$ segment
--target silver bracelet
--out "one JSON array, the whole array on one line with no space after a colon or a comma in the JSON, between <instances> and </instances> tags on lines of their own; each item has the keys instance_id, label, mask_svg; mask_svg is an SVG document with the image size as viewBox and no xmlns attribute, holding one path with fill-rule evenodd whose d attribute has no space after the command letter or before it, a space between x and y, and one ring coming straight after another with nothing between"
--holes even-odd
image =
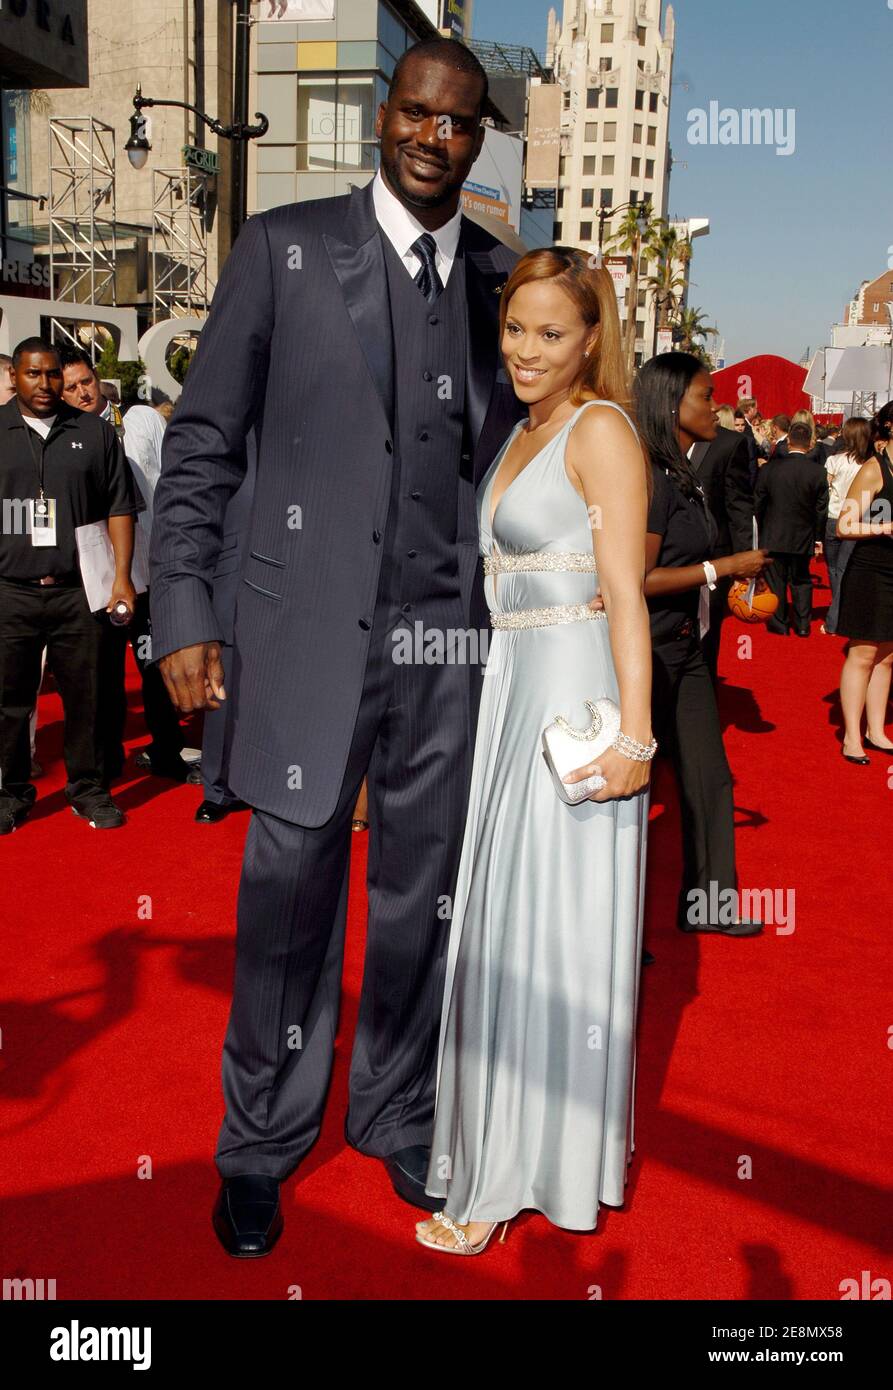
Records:
<instances>
[{"instance_id":1,"label":"silver bracelet","mask_svg":"<svg viewBox=\"0 0 893 1390\"><path fill-rule=\"evenodd\" d=\"M631 760L646 762L652 760L658 747L657 742L653 737L650 744L646 745L634 740L622 732L620 732L611 747Z\"/></svg>"}]
</instances>

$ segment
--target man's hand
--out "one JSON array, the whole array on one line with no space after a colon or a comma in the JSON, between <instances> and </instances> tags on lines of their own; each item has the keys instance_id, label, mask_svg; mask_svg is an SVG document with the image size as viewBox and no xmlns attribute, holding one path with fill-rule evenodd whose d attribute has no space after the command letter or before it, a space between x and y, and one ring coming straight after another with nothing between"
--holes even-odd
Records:
<instances>
[{"instance_id":1,"label":"man's hand","mask_svg":"<svg viewBox=\"0 0 893 1390\"><path fill-rule=\"evenodd\" d=\"M129 609L132 617L136 601L136 592L130 579L116 578L113 584L110 599L105 612L111 613L116 604L123 601Z\"/></svg>"},{"instance_id":2,"label":"man's hand","mask_svg":"<svg viewBox=\"0 0 893 1390\"><path fill-rule=\"evenodd\" d=\"M182 648L161 658L158 664L170 698L180 713L187 714L199 709L218 709L226 697L220 645L215 641Z\"/></svg>"}]
</instances>

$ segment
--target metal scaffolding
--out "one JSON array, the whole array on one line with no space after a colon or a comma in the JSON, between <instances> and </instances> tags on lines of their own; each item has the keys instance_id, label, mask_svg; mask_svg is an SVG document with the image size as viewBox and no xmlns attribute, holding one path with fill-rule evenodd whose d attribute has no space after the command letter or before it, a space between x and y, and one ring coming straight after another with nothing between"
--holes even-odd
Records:
<instances>
[{"instance_id":1,"label":"metal scaffolding","mask_svg":"<svg viewBox=\"0 0 893 1390\"><path fill-rule=\"evenodd\" d=\"M48 145L49 167L49 249L51 284L57 288L57 297L73 303L114 304L117 266L115 181L115 129L93 117L49 117ZM50 320L52 341L64 340L84 347L70 327L71 321L62 322L54 318ZM101 349L93 332L89 347L94 360Z\"/></svg>"},{"instance_id":2,"label":"metal scaffolding","mask_svg":"<svg viewBox=\"0 0 893 1390\"><path fill-rule=\"evenodd\" d=\"M209 188L209 174L188 165L176 170L153 172L152 267L153 297L153 323L171 318L205 315L209 307L209 296L206 212Z\"/></svg>"}]
</instances>

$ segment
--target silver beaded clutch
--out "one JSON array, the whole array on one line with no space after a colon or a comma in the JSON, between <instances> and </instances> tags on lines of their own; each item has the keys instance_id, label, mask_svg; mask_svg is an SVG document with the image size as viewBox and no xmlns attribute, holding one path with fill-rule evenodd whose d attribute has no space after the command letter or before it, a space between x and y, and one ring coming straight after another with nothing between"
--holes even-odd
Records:
<instances>
[{"instance_id":1,"label":"silver beaded clutch","mask_svg":"<svg viewBox=\"0 0 893 1390\"><path fill-rule=\"evenodd\" d=\"M559 796L568 804L576 805L606 785L604 778L596 775L575 784L567 784L562 781L563 776L595 760L613 744L620 731L620 710L617 704L609 698L602 698L594 702L586 700L585 705L591 716L591 722L587 729L580 730L571 725L567 719L560 715L543 731L542 739L545 758Z\"/></svg>"}]
</instances>

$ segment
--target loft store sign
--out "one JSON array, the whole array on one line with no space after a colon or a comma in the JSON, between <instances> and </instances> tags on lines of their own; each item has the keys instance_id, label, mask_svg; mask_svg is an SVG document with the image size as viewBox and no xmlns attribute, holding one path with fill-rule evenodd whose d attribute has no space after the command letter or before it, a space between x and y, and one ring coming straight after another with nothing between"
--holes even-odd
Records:
<instances>
[{"instance_id":1,"label":"loft store sign","mask_svg":"<svg viewBox=\"0 0 893 1390\"><path fill-rule=\"evenodd\" d=\"M25 19L30 13L37 26L47 32L53 32L53 11L50 0L2 0L1 8L5 5L6 10L16 18ZM75 44L74 30L70 14L66 13L58 18L58 33L63 42Z\"/></svg>"},{"instance_id":2,"label":"loft store sign","mask_svg":"<svg viewBox=\"0 0 893 1390\"><path fill-rule=\"evenodd\" d=\"M167 365L167 353L170 345L176 338L201 333L206 317L173 318L156 323L138 338L138 319L135 309L85 303L0 295L0 352L11 354L15 346L23 339L41 334L41 321L47 318L99 324L109 329L116 339L119 359L126 361L143 360L150 385L174 401L179 397L183 386L170 374Z\"/></svg>"}]
</instances>

